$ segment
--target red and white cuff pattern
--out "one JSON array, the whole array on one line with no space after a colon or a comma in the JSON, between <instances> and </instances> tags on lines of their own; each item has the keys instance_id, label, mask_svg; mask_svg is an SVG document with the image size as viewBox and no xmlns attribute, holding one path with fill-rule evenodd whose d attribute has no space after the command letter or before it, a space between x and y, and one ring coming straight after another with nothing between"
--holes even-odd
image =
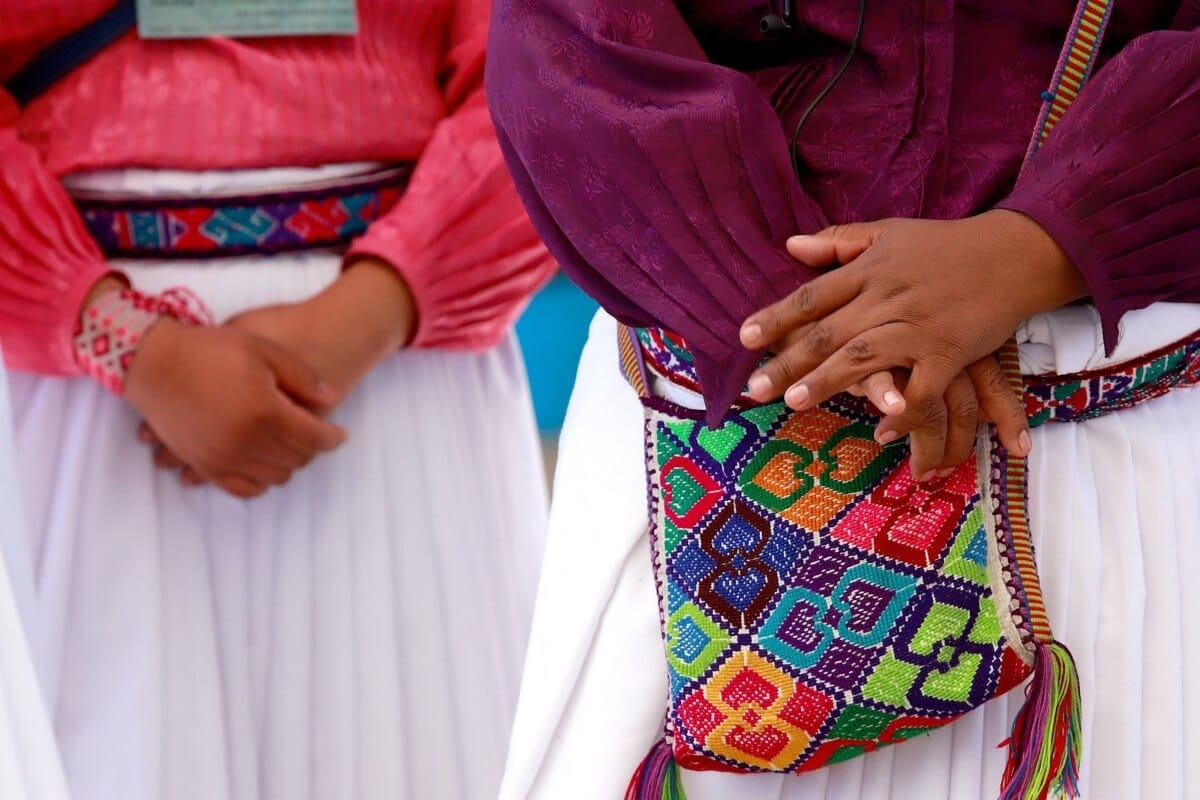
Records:
<instances>
[{"instance_id":1,"label":"red and white cuff pattern","mask_svg":"<svg viewBox=\"0 0 1200 800\"><path fill-rule=\"evenodd\" d=\"M124 391L125 377L146 331L163 316L168 316L186 324L201 325L211 324L211 315L201 301L190 291L180 288L170 289L158 295L148 295L129 288L104 293L82 313L74 335L75 357L82 371L99 382L112 393L119 395Z\"/></svg>"}]
</instances>

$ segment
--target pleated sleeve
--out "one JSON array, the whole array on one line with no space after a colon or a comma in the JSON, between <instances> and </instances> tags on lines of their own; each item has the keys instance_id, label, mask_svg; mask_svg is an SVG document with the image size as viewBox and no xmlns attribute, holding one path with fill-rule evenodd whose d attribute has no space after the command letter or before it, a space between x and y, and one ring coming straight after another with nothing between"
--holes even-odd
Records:
<instances>
[{"instance_id":1,"label":"pleated sleeve","mask_svg":"<svg viewBox=\"0 0 1200 800\"><path fill-rule=\"evenodd\" d=\"M12 98L0 90L0 339L8 367L19 370L58 375L79 374L73 353L72 336L82 302L93 285L111 271L59 180L46 169L36 149L19 138L16 131L18 110Z\"/></svg>"},{"instance_id":2,"label":"pleated sleeve","mask_svg":"<svg viewBox=\"0 0 1200 800\"><path fill-rule=\"evenodd\" d=\"M1081 272L1102 318L1105 343L1110 352L1116 343L1122 314L1161 301L1200 302L1200 30L1171 30L1144 34L1130 43L1095 75L1053 131L1012 194L1000 206L1025 213L1040 223L1064 249Z\"/></svg>"},{"instance_id":3,"label":"pleated sleeve","mask_svg":"<svg viewBox=\"0 0 1200 800\"><path fill-rule=\"evenodd\" d=\"M457 4L450 25L443 77L446 113L421 155L407 191L399 204L352 245L348 259L371 255L392 264L407 281L417 306L418 321L412 347L476 350L491 347L504 337L535 291L548 279L556 267L528 218L508 174L486 106L483 84L489 5L485 0L464 0Z\"/></svg>"}]
</instances>

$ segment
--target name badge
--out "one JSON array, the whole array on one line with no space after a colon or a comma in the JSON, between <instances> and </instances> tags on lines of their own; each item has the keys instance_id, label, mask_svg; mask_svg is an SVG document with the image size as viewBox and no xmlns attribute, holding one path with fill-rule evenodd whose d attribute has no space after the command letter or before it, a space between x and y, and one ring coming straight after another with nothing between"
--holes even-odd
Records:
<instances>
[{"instance_id":1,"label":"name badge","mask_svg":"<svg viewBox=\"0 0 1200 800\"><path fill-rule=\"evenodd\" d=\"M137 19L139 36L146 39L199 38L211 36L244 37L317 35L353 35L357 33L357 16L355 0L137 0Z\"/></svg>"}]
</instances>

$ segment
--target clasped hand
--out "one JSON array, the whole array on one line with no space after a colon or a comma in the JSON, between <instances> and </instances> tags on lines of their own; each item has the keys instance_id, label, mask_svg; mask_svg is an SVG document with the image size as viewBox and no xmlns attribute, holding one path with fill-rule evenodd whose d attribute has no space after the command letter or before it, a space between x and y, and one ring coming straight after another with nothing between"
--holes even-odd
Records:
<instances>
[{"instance_id":1,"label":"clasped hand","mask_svg":"<svg viewBox=\"0 0 1200 800\"><path fill-rule=\"evenodd\" d=\"M336 403L336 392L310 365L273 341L234 327L191 327L166 319L158 321L146 335L128 374L126 397L145 418L139 437L154 448L158 467L181 469L187 484L210 482L238 497L252 497L286 481L317 455L335 449L347 439L345 429L320 419L321 412Z\"/></svg>"},{"instance_id":2,"label":"clasped hand","mask_svg":"<svg viewBox=\"0 0 1200 800\"><path fill-rule=\"evenodd\" d=\"M1021 398L1010 387L993 355L1028 316L1059 307L1087 293L1082 278L1056 243L1035 221L1018 213L1000 210L957 221L895 220L837 226L814 235L793 237L786 246L793 257L814 269L840 265L747 319L740 330L744 347L770 350L771 358L749 378L750 395L763 403L782 396L791 408L806 410L844 390L867 396L884 416L874 432L880 444L911 434L911 471L919 481L946 474L971 455L979 420L995 422L1004 447L1025 456L1032 444Z\"/></svg>"},{"instance_id":3,"label":"clasped hand","mask_svg":"<svg viewBox=\"0 0 1200 800\"><path fill-rule=\"evenodd\" d=\"M347 430L325 419L379 359L403 346L411 335L414 317L412 298L394 269L385 263L367 259L355 263L333 285L311 300L250 310L221 327L193 327L162 319L147 332L127 376L126 398L145 418L138 437L152 448L157 467L179 471L185 485L212 483L236 497L251 498L287 481L318 456L340 447L347 439Z\"/></svg>"}]
</instances>

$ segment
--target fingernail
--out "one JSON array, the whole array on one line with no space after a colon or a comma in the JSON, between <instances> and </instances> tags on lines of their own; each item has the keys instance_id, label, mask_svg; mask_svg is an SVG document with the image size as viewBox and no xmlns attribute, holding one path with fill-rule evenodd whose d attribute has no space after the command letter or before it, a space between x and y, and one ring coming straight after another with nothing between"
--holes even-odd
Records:
<instances>
[{"instance_id":1,"label":"fingernail","mask_svg":"<svg viewBox=\"0 0 1200 800\"><path fill-rule=\"evenodd\" d=\"M886 445L898 439L900 435L895 431L889 430L881 433L876 436L876 441L882 445Z\"/></svg>"},{"instance_id":2,"label":"fingernail","mask_svg":"<svg viewBox=\"0 0 1200 800\"><path fill-rule=\"evenodd\" d=\"M785 397L785 401L788 406L798 409L808 401L810 395L808 387L802 384L796 384L787 390Z\"/></svg>"},{"instance_id":3,"label":"fingernail","mask_svg":"<svg viewBox=\"0 0 1200 800\"><path fill-rule=\"evenodd\" d=\"M925 483L933 479L936 474L934 470L930 470L920 476L919 481L921 483Z\"/></svg>"},{"instance_id":4,"label":"fingernail","mask_svg":"<svg viewBox=\"0 0 1200 800\"><path fill-rule=\"evenodd\" d=\"M743 341L752 343L760 340L762 336L762 326L756 323L752 323L744 326L741 331L741 337Z\"/></svg>"},{"instance_id":5,"label":"fingernail","mask_svg":"<svg viewBox=\"0 0 1200 800\"><path fill-rule=\"evenodd\" d=\"M753 396L759 396L764 395L770 391L772 386L772 381L766 374L756 374L749 379L748 384L749 393Z\"/></svg>"},{"instance_id":6,"label":"fingernail","mask_svg":"<svg viewBox=\"0 0 1200 800\"><path fill-rule=\"evenodd\" d=\"M1032 442L1030 433L1027 431L1022 431L1019 436L1018 439L1020 450L1020 455L1024 456L1029 454L1032 449Z\"/></svg>"},{"instance_id":7,"label":"fingernail","mask_svg":"<svg viewBox=\"0 0 1200 800\"><path fill-rule=\"evenodd\" d=\"M796 244L801 243L812 237L808 235L793 235L787 240L787 244Z\"/></svg>"},{"instance_id":8,"label":"fingernail","mask_svg":"<svg viewBox=\"0 0 1200 800\"><path fill-rule=\"evenodd\" d=\"M901 402L901 397L897 392L888 390L883 397L884 404L889 408L897 407Z\"/></svg>"},{"instance_id":9,"label":"fingernail","mask_svg":"<svg viewBox=\"0 0 1200 800\"><path fill-rule=\"evenodd\" d=\"M945 478L949 476L954 473L955 469L953 468L946 468L941 470L936 473L938 478Z\"/></svg>"}]
</instances>

